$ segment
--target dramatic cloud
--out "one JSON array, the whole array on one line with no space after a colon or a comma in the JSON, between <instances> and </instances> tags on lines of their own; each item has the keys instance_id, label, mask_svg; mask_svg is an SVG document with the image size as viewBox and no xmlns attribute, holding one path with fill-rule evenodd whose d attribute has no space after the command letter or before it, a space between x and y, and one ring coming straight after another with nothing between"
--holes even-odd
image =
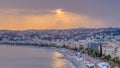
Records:
<instances>
[{"instance_id":1,"label":"dramatic cloud","mask_svg":"<svg viewBox=\"0 0 120 68\"><path fill-rule=\"evenodd\" d=\"M61 9L57 9L53 10L49 9L42 9L36 10L32 9L30 10L14 9L1 9L0 12L0 29L65 29L69 28L84 27L102 27L105 25L100 23L104 21L96 19L90 17L86 15L79 14L67 11L65 11Z\"/></svg>"}]
</instances>

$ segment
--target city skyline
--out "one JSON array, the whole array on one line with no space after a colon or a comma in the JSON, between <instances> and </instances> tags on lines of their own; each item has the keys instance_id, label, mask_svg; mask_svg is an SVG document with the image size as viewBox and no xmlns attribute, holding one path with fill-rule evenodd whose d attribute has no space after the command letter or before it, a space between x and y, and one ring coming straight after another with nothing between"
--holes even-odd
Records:
<instances>
[{"instance_id":1,"label":"city skyline","mask_svg":"<svg viewBox=\"0 0 120 68\"><path fill-rule=\"evenodd\" d=\"M22 1L18 0L1 0L0 3L0 29L18 30L36 29L65 29L82 27L93 28L110 27L119 27L120 23L119 25L120 19L119 21L120 16L119 11L120 11L119 7L120 7L119 3L120 1L114 0L116 1L108 0L104 1L104 0L99 1L93 0L92 1L86 0L82 0L76 1L70 0L62 1L64 0L59 1L53 0L26 0Z\"/></svg>"}]
</instances>

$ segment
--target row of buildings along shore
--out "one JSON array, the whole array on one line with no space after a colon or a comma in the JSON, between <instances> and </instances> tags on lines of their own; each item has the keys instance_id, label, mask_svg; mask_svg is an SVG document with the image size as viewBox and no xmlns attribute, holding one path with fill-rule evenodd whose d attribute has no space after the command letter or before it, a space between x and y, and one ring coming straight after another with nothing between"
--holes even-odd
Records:
<instances>
[{"instance_id":1,"label":"row of buildings along shore","mask_svg":"<svg viewBox=\"0 0 120 68\"><path fill-rule=\"evenodd\" d=\"M95 49L100 50L100 45L102 45L102 54L107 55L111 55L111 57L120 57L120 43L110 43L106 42L108 43L103 42L105 43L101 42L97 42L89 40L90 41L86 40L81 40L77 41L69 40L68 41L58 40L54 41L56 40L52 41L44 40L38 40L30 41L32 40L22 41L13 41L3 40L5 41L0 41L1 44L13 44L17 45L15 44L20 45L43 45L50 46L48 45L62 46L60 47L64 46L68 46L70 48L80 48L81 46L81 45L85 48L91 48Z\"/></svg>"},{"instance_id":2,"label":"row of buildings along shore","mask_svg":"<svg viewBox=\"0 0 120 68\"><path fill-rule=\"evenodd\" d=\"M102 54L109 55L111 55L113 57L120 57L120 28L115 28L110 27L106 28L78 28L62 30L28 30L20 31L14 30L16 31L10 30L0 30L0 43L3 44L11 44L28 45L43 45L41 44L47 45L51 45L62 46L66 45L64 46L69 46L71 48L75 48L75 47L79 48L82 44L84 47L85 48L91 48L99 50L100 49L99 46L102 45Z\"/></svg>"}]
</instances>

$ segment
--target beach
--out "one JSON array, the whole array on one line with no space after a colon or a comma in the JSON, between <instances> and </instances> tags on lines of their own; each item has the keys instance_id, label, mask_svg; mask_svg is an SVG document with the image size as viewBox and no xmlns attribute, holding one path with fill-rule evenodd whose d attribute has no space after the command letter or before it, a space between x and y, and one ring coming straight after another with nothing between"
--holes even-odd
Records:
<instances>
[{"instance_id":1,"label":"beach","mask_svg":"<svg viewBox=\"0 0 120 68\"><path fill-rule=\"evenodd\" d=\"M75 68L75 67L72 63L67 60L66 59L63 54L57 51L52 50L52 48L44 48L40 47L28 46L19 46L15 45L17 46L4 45L0 45L0 68Z\"/></svg>"},{"instance_id":2,"label":"beach","mask_svg":"<svg viewBox=\"0 0 120 68\"><path fill-rule=\"evenodd\" d=\"M56 51L64 55L64 58L70 61L75 67L76 68L88 68L86 63L84 63L84 61L82 57L79 56L83 55L78 52L75 52L75 51L63 48L56 48L52 47L51 49Z\"/></svg>"}]
</instances>

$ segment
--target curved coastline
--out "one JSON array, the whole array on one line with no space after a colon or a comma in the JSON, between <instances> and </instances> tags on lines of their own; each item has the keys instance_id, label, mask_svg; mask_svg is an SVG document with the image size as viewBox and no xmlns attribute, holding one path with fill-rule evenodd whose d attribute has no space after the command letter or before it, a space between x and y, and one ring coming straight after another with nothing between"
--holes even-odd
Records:
<instances>
[{"instance_id":1,"label":"curved coastline","mask_svg":"<svg viewBox=\"0 0 120 68\"><path fill-rule=\"evenodd\" d=\"M63 56L64 57L60 59L64 59L68 61L69 62L71 62L68 64L72 65L73 68L87 68L86 64L81 60L80 61L79 57L76 56L75 53L72 53L74 52L68 49L63 48L49 47L42 47L30 45L29 46L21 45L13 45L9 44L5 45L7 44L2 44L4 47L4 45L9 46L19 46L32 47L44 49L49 50L55 51L61 53Z\"/></svg>"},{"instance_id":2,"label":"curved coastline","mask_svg":"<svg viewBox=\"0 0 120 68\"><path fill-rule=\"evenodd\" d=\"M65 58L64 54L52 47L51 48L45 47L40 47L30 46L26 46L22 45L21 47L21 45L9 45L3 44L5 45L0 45L1 46L3 46L0 48L3 48L2 51L5 47L5 49L8 49L9 47L10 46L10 51L11 51L11 47L16 49L15 50L16 50L17 47L18 50L22 49L23 49L23 50L27 48L28 49L36 50L37 47L37 51L38 50L42 51L40 50L47 52L49 52L52 53L50 52L55 53L58 55L58 57L55 57L59 59L57 61L63 62L63 60L66 65L67 63L67 68L72 68L76 68L76 66L74 66L74 64L67 59ZM14 51L14 50L12 52L13 52L18 53ZM18 48L19 48L20 49L18 49ZM23 52L23 51L22 50L22 52ZM28 51L27 50L27 52L28 52ZM5 51L5 53L6 53L6 52ZM40 51L40 53L41 53L41 52ZM59 55L60 55L61 56L59 56ZM54 58L53 57L53 59L54 59ZM11 58L11 60L12 60L12 59ZM52 60L52 59L51 58L51 60ZM55 59L55 61L56 61L56 60ZM69 67L68 66L69 64ZM66 67L65 66L65 68L66 68Z\"/></svg>"},{"instance_id":3,"label":"curved coastline","mask_svg":"<svg viewBox=\"0 0 120 68\"><path fill-rule=\"evenodd\" d=\"M63 54L65 59L69 60L76 68L88 68L86 65L83 61L84 60L79 59L81 58L75 55L76 53L70 50L62 48L63 49L54 49L57 51Z\"/></svg>"}]
</instances>

